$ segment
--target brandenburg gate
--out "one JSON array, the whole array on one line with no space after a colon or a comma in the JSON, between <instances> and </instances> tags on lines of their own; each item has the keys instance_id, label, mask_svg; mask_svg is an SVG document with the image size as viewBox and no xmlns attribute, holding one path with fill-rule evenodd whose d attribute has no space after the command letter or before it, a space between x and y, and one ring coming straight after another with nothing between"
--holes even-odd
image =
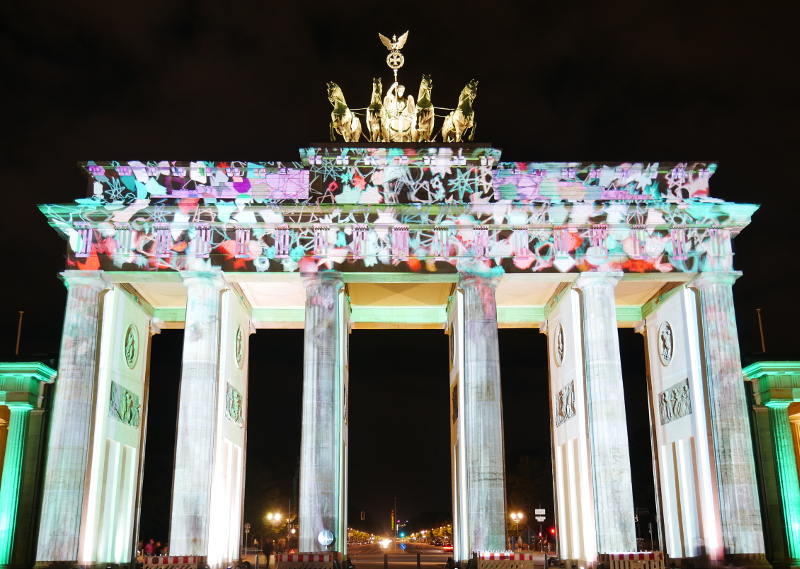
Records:
<instances>
[{"instance_id":1,"label":"brandenburg gate","mask_svg":"<svg viewBox=\"0 0 800 569\"><path fill-rule=\"evenodd\" d=\"M243 494L249 334L265 328L305 328L305 345L299 525L301 551L320 551L319 532L331 531L338 551L346 546L348 331L354 328L440 328L450 336L452 477L456 558L507 547L498 327L536 327L548 335L553 453L560 555L589 567L609 553L636 549L624 401L617 327L634 327L646 337L656 478L665 550L672 558L735 559L741 564L764 564L762 528L731 292L738 273L732 269L731 239L746 226L757 206L729 203L708 196L715 163L503 163L500 150L481 144L372 144L364 146L320 145L303 149L298 163L202 162L88 162L81 165L89 179L89 196L72 204L40 206L50 225L69 242L65 280L68 298L45 478L37 563L128 564L135 550L147 405L150 336L165 328L185 329L169 544L174 555L202 555L211 567L223 567L238 558Z\"/></svg>"},{"instance_id":2,"label":"brandenburg gate","mask_svg":"<svg viewBox=\"0 0 800 569\"><path fill-rule=\"evenodd\" d=\"M757 206L725 202L708 194L716 163L501 162L501 150L473 142L476 81L469 81L438 133L434 133L430 77L424 76L416 102L396 80L406 35L384 40L396 81L385 95L377 78L364 129L335 83L328 84L332 134L346 140L301 149L299 162L85 162L89 195L70 204L39 206L51 226L68 241L67 268L62 274L68 296L46 467L36 565L132 565L137 541L149 382L150 337L165 328L184 328L169 542L171 556L196 556L213 569L228 567L239 558L248 411L248 337L262 328L302 328L305 332L299 520L300 551L346 550L348 334L353 328L439 328L450 337L450 404L454 558L464 562L475 552L506 549L506 506L498 327L528 327L547 333L554 483L559 557L581 567L594 567L613 553L636 551L630 460L617 328L631 326L646 337L649 397L660 541L673 561L767 566L758 490L732 298L735 279L731 241L748 223Z\"/></svg>"}]
</instances>

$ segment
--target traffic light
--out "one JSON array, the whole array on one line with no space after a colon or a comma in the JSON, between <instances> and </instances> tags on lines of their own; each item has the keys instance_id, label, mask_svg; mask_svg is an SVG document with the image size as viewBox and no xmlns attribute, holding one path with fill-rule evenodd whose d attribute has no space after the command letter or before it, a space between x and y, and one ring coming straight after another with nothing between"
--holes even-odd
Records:
<instances>
[{"instance_id":1,"label":"traffic light","mask_svg":"<svg viewBox=\"0 0 800 569\"><path fill-rule=\"evenodd\" d=\"M557 530L553 527L550 528L550 533L553 535L555 535L556 531Z\"/></svg>"}]
</instances>

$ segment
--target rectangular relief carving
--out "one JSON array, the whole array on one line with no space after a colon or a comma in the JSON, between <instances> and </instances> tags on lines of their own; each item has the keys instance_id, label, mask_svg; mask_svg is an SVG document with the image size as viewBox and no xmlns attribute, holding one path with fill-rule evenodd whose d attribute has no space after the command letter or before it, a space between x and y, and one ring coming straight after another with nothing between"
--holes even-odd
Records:
<instances>
[{"instance_id":1,"label":"rectangular relief carving","mask_svg":"<svg viewBox=\"0 0 800 569\"><path fill-rule=\"evenodd\" d=\"M225 417L241 428L243 424L243 399L241 394L229 383L227 383L226 398Z\"/></svg>"},{"instance_id":2,"label":"rectangular relief carving","mask_svg":"<svg viewBox=\"0 0 800 569\"><path fill-rule=\"evenodd\" d=\"M140 420L140 397L112 380L111 384L109 408L109 417L130 426L138 428Z\"/></svg>"},{"instance_id":3,"label":"rectangular relief carving","mask_svg":"<svg viewBox=\"0 0 800 569\"><path fill-rule=\"evenodd\" d=\"M575 408L574 381L572 381L559 391L555 399L554 408L555 423L556 427L561 425L576 414Z\"/></svg>"},{"instance_id":4,"label":"rectangular relief carving","mask_svg":"<svg viewBox=\"0 0 800 569\"><path fill-rule=\"evenodd\" d=\"M688 378L657 394L658 399L660 423L662 426L692 413L692 407Z\"/></svg>"}]
</instances>

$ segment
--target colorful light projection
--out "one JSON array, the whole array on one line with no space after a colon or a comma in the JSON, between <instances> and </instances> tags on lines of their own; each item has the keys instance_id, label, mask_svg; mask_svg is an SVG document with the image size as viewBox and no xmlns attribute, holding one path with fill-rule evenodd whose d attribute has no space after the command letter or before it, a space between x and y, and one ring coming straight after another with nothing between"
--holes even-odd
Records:
<instances>
[{"instance_id":1,"label":"colorful light projection","mask_svg":"<svg viewBox=\"0 0 800 569\"><path fill-rule=\"evenodd\" d=\"M81 269L130 270L203 270L216 265L227 271L295 271L315 266L347 271L453 272L477 263L489 270L505 272L574 272L592 270L651 272L727 270L733 265L730 238L746 225L757 206L728 203L708 197L708 183L716 164L661 164L499 163L500 151L485 146L413 148L311 148L301 150L301 164L233 162L87 163L83 166L90 177L90 196L72 205L40 205L50 224L70 240L69 266Z\"/></svg>"}]
</instances>

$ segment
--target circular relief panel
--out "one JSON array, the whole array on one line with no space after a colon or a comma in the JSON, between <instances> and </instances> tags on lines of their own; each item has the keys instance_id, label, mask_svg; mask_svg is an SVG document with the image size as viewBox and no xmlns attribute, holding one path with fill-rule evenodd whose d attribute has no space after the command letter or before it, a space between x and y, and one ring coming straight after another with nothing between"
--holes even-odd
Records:
<instances>
[{"instance_id":1,"label":"circular relief panel","mask_svg":"<svg viewBox=\"0 0 800 569\"><path fill-rule=\"evenodd\" d=\"M243 360L244 344L243 337L243 333L241 325L239 325L236 332L234 342L234 352L237 366L241 368Z\"/></svg>"},{"instance_id":2,"label":"circular relief panel","mask_svg":"<svg viewBox=\"0 0 800 569\"><path fill-rule=\"evenodd\" d=\"M555 336L554 341L555 343L554 350L556 364L560 366L563 364L565 352L565 343L563 326L560 322L557 327Z\"/></svg>"},{"instance_id":3,"label":"circular relief panel","mask_svg":"<svg viewBox=\"0 0 800 569\"><path fill-rule=\"evenodd\" d=\"M673 358L674 350L674 336L672 328L669 322L665 321L659 326L658 339L658 349L660 358L663 365L666 366L670 364Z\"/></svg>"},{"instance_id":4,"label":"circular relief panel","mask_svg":"<svg viewBox=\"0 0 800 569\"><path fill-rule=\"evenodd\" d=\"M124 355L127 366L131 369L135 367L138 357L138 330L132 323L127 329L124 339Z\"/></svg>"}]
</instances>

